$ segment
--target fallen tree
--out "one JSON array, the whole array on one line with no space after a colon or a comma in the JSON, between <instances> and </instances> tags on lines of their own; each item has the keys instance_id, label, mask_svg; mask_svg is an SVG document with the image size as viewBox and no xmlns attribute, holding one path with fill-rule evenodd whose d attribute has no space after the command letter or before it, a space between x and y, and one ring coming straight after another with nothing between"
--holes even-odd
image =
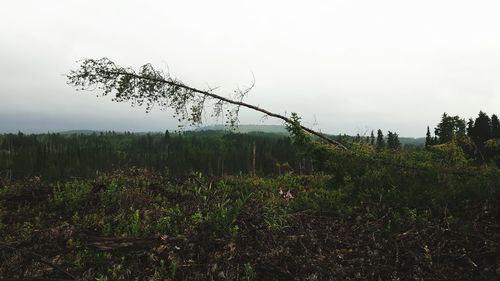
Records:
<instances>
[{"instance_id":1,"label":"fallen tree","mask_svg":"<svg viewBox=\"0 0 500 281\"><path fill-rule=\"evenodd\" d=\"M104 95L114 95L113 100L120 102L131 102L135 105L146 105L147 112L157 105L164 108L170 108L174 110L174 116L180 121L186 120L192 125L200 125L203 120L203 113L211 108L213 117L219 117L223 115L228 118L227 124L231 126L237 125L239 111L241 107L262 113L265 115L283 120L292 133L297 135L306 132L315 136L326 142L335 146L344 151L350 150L341 143L328 137L321 133L300 124L300 119L295 113L288 117L275 113L257 106L243 102L243 98L247 95L254 85L242 90L238 89L234 91L234 97L230 98L215 94L213 89L202 90L186 85L181 81L170 76L170 74L156 69L150 64L145 64L137 71L131 68L119 66L107 58L96 59L86 59L82 61L79 69L71 71L67 76L68 84L83 90L102 90Z\"/></svg>"}]
</instances>

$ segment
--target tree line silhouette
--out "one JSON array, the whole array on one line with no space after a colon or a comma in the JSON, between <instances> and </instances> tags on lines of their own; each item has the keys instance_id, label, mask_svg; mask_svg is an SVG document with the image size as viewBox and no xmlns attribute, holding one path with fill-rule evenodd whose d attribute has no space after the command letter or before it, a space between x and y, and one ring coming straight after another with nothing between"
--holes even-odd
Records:
<instances>
[{"instance_id":1,"label":"tree line silhouette","mask_svg":"<svg viewBox=\"0 0 500 281\"><path fill-rule=\"evenodd\" d=\"M432 136L429 126L427 129L425 147L429 150L439 145L452 144L458 146L469 158L482 163L494 160L500 166L500 122L498 116L493 113L491 117L481 110L476 119L469 118L468 121L458 116L451 116L446 113L443 113L441 120L434 130L434 136Z\"/></svg>"}]
</instances>

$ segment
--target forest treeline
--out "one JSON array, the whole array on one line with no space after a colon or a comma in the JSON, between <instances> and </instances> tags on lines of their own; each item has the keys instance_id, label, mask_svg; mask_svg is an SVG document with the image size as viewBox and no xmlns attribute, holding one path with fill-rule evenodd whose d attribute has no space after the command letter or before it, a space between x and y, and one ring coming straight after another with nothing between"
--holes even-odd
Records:
<instances>
[{"instance_id":1,"label":"forest treeline","mask_svg":"<svg viewBox=\"0 0 500 281\"><path fill-rule=\"evenodd\" d=\"M500 122L498 116L494 114L490 117L485 112L480 111L477 118L473 119L469 117L468 121L458 116L451 116L446 113L443 114L440 122L434 130L434 135L432 137L429 126L427 129L425 146L427 150L434 151L441 151L453 154L464 161L472 160L478 163L485 163L493 161L500 167Z\"/></svg>"},{"instance_id":2,"label":"forest treeline","mask_svg":"<svg viewBox=\"0 0 500 281\"><path fill-rule=\"evenodd\" d=\"M51 179L59 179L73 177L87 177L95 175L96 171L103 172L135 166L177 176L195 171L214 176L246 174L255 173L262 176L277 175L290 171L300 174L311 174L314 170L313 159L299 147L295 145L288 135L275 133L251 132L246 134L223 131L198 131L153 133L110 132L78 133L65 134L59 133L37 134L0 134L0 177L16 179L35 176ZM384 148L387 143L391 144L392 136L396 136L397 148L401 148L396 134L390 133L388 138L383 136L380 130L377 140L374 136L367 137L340 135L334 138L345 143L365 143ZM409 150L419 149L419 146L410 144L403 146Z\"/></svg>"},{"instance_id":3,"label":"forest treeline","mask_svg":"<svg viewBox=\"0 0 500 281\"><path fill-rule=\"evenodd\" d=\"M163 133L152 133L144 134L107 132L88 134L22 134L24 133L0 135L0 168L3 177L20 178L31 176L41 176L45 178L56 179L72 177L86 177L95 175L96 171L108 171L135 166L173 175L180 175L195 171L210 175L249 173L253 171L253 150L255 145L255 169L258 174L270 174L275 172L277 163L295 163L297 159L296 149L288 138L278 134L261 133L247 134L236 134L220 132L194 132L172 133L167 131Z\"/></svg>"},{"instance_id":4,"label":"forest treeline","mask_svg":"<svg viewBox=\"0 0 500 281\"><path fill-rule=\"evenodd\" d=\"M175 176L182 175L197 171L207 175L216 176L246 174L254 174L264 176L277 175L290 171L300 174L310 174L315 172L316 159L300 146L295 145L290 137L284 134L255 132L243 134L224 131L199 131L152 133L119 133L110 131L87 134L62 134L58 133L36 134L0 134L0 177L14 179L38 176L48 179L61 179L73 177L87 177L95 175L96 171L103 172L135 166ZM500 127L498 118L495 114L490 117L484 112L480 112L477 118L467 121L457 116L450 116L444 113L432 136L428 126L425 147L412 144L402 145L397 133L389 131L385 135L380 129L367 136L358 136L337 135L335 139L351 147L364 147L390 153L432 153L447 162L479 163L496 162L500 166Z\"/></svg>"}]
</instances>

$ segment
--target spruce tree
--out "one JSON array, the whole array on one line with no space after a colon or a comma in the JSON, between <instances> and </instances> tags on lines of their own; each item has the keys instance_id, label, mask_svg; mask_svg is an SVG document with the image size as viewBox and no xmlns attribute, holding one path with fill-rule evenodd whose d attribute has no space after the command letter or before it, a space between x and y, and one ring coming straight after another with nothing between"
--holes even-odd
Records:
<instances>
[{"instance_id":1,"label":"spruce tree","mask_svg":"<svg viewBox=\"0 0 500 281\"><path fill-rule=\"evenodd\" d=\"M427 126L427 130L425 144L425 148L428 150L429 149L432 144L433 146L433 139L432 139L429 126Z\"/></svg>"},{"instance_id":2,"label":"spruce tree","mask_svg":"<svg viewBox=\"0 0 500 281\"><path fill-rule=\"evenodd\" d=\"M491 121L488 115L480 110L478 117L476 118L473 130L472 138L475 142L478 147L481 148L484 146L484 142L489 139L491 138Z\"/></svg>"},{"instance_id":3,"label":"spruce tree","mask_svg":"<svg viewBox=\"0 0 500 281\"><path fill-rule=\"evenodd\" d=\"M393 133L390 131L388 131L387 138L387 146L388 148L392 148L394 144L394 140Z\"/></svg>"},{"instance_id":4,"label":"spruce tree","mask_svg":"<svg viewBox=\"0 0 500 281\"><path fill-rule=\"evenodd\" d=\"M491 137L495 139L500 139L500 121L497 115L493 114L491 118Z\"/></svg>"},{"instance_id":5,"label":"spruce tree","mask_svg":"<svg viewBox=\"0 0 500 281\"><path fill-rule=\"evenodd\" d=\"M439 143L445 143L449 142L453 140L455 136L460 135L464 135L466 132L466 125L465 121L458 116L450 116L445 113L442 116L441 121L435 129L435 135L439 137Z\"/></svg>"},{"instance_id":6,"label":"spruce tree","mask_svg":"<svg viewBox=\"0 0 500 281\"><path fill-rule=\"evenodd\" d=\"M467 123L467 136L472 137L474 128L474 120L471 118L469 118L469 121Z\"/></svg>"},{"instance_id":7,"label":"spruce tree","mask_svg":"<svg viewBox=\"0 0 500 281\"><path fill-rule=\"evenodd\" d=\"M393 132L389 131L387 137L387 147L391 149L399 149L401 145L399 141L398 134Z\"/></svg>"},{"instance_id":8,"label":"spruce tree","mask_svg":"<svg viewBox=\"0 0 500 281\"><path fill-rule=\"evenodd\" d=\"M381 130L379 128L377 132L376 146L378 149L382 149L385 148L385 143L384 136Z\"/></svg>"},{"instance_id":9,"label":"spruce tree","mask_svg":"<svg viewBox=\"0 0 500 281\"><path fill-rule=\"evenodd\" d=\"M164 134L164 140L167 144L168 143L170 139L170 135L169 130L166 130Z\"/></svg>"},{"instance_id":10,"label":"spruce tree","mask_svg":"<svg viewBox=\"0 0 500 281\"><path fill-rule=\"evenodd\" d=\"M441 143L445 143L451 141L453 134L453 127L452 125L450 116L447 115L447 113L443 113L442 117L440 122L435 129L435 135L439 137L439 142Z\"/></svg>"},{"instance_id":11,"label":"spruce tree","mask_svg":"<svg viewBox=\"0 0 500 281\"><path fill-rule=\"evenodd\" d=\"M375 144L375 138L373 130L371 131L370 140L370 144L373 145Z\"/></svg>"},{"instance_id":12,"label":"spruce tree","mask_svg":"<svg viewBox=\"0 0 500 281\"><path fill-rule=\"evenodd\" d=\"M398 134L397 133L393 133L393 149L399 149L401 148L401 144L399 140Z\"/></svg>"}]
</instances>

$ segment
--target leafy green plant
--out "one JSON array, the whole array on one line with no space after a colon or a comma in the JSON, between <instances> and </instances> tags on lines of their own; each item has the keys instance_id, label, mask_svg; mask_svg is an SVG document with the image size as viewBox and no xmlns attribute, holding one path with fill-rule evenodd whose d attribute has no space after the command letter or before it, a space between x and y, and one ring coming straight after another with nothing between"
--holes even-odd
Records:
<instances>
[{"instance_id":1,"label":"leafy green plant","mask_svg":"<svg viewBox=\"0 0 500 281\"><path fill-rule=\"evenodd\" d=\"M198 209L196 212L191 215L191 222L196 225L197 224L202 223L204 220L204 216L202 212Z\"/></svg>"},{"instance_id":2,"label":"leafy green plant","mask_svg":"<svg viewBox=\"0 0 500 281\"><path fill-rule=\"evenodd\" d=\"M170 268L169 266L170 272L170 276L172 280L175 280L176 275L177 271L177 266L178 268L177 261L175 259L171 259L170 264Z\"/></svg>"},{"instance_id":3,"label":"leafy green plant","mask_svg":"<svg viewBox=\"0 0 500 281\"><path fill-rule=\"evenodd\" d=\"M95 280L98 281L106 281L109 279L107 277L101 274L101 275L96 278Z\"/></svg>"},{"instance_id":4,"label":"leafy green plant","mask_svg":"<svg viewBox=\"0 0 500 281\"><path fill-rule=\"evenodd\" d=\"M165 263L165 260L163 259L160 260L159 273L162 275L160 276L165 276L167 275L167 271Z\"/></svg>"},{"instance_id":5,"label":"leafy green plant","mask_svg":"<svg viewBox=\"0 0 500 281\"><path fill-rule=\"evenodd\" d=\"M161 217L158 220L155 227L156 232L161 234L170 233L176 235L180 234L182 227L183 227L182 222L184 219L184 215L182 211L179 206L175 206L175 207L163 209Z\"/></svg>"},{"instance_id":6,"label":"leafy green plant","mask_svg":"<svg viewBox=\"0 0 500 281\"><path fill-rule=\"evenodd\" d=\"M70 210L76 210L84 206L88 199L91 190L91 186L88 182L75 180L63 184L57 183L54 189L52 194L49 198L49 204L54 208L64 208Z\"/></svg>"},{"instance_id":7,"label":"leafy green plant","mask_svg":"<svg viewBox=\"0 0 500 281\"><path fill-rule=\"evenodd\" d=\"M265 224L267 229L274 230L280 230L286 227L288 222L288 214L287 207L281 204L275 203L269 203L263 206L263 211L264 209L263 215Z\"/></svg>"},{"instance_id":8,"label":"leafy green plant","mask_svg":"<svg viewBox=\"0 0 500 281\"><path fill-rule=\"evenodd\" d=\"M227 191L222 194L222 200L215 204L214 208L207 213L207 222L214 230L216 234L222 235L228 233L234 236L238 233L239 228L235 224L237 219L245 204L250 197L252 193L245 195L240 193L237 199L233 201L229 198L227 198L229 193L231 192Z\"/></svg>"},{"instance_id":9,"label":"leafy green plant","mask_svg":"<svg viewBox=\"0 0 500 281\"><path fill-rule=\"evenodd\" d=\"M138 209L131 214L129 221L129 230L131 235L137 237L140 235L141 226L140 217L140 213Z\"/></svg>"},{"instance_id":10,"label":"leafy green plant","mask_svg":"<svg viewBox=\"0 0 500 281\"><path fill-rule=\"evenodd\" d=\"M251 264L249 262L244 264L244 274L242 278L243 281L251 281L256 280L257 276L257 275Z\"/></svg>"},{"instance_id":11,"label":"leafy green plant","mask_svg":"<svg viewBox=\"0 0 500 281\"><path fill-rule=\"evenodd\" d=\"M120 183L118 179L114 178L105 186L105 189L100 191L99 196L102 201L108 208L112 208L113 206L117 204L119 197L119 187Z\"/></svg>"}]
</instances>

